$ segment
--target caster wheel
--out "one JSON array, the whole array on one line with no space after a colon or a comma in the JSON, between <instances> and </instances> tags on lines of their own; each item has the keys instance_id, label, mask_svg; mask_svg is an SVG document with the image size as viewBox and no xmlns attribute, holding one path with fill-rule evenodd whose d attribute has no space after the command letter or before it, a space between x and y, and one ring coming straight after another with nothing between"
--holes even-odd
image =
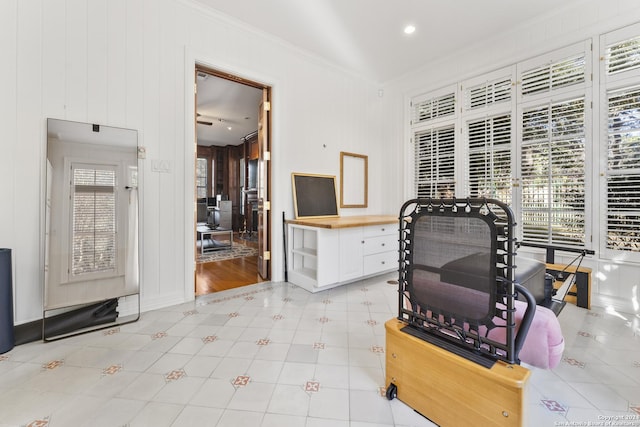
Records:
<instances>
[{"instance_id":1,"label":"caster wheel","mask_svg":"<svg viewBox=\"0 0 640 427\"><path fill-rule=\"evenodd\" d=\"M386 391L386 397L388 400L392 400L397 397L397 387L395 384L391 383L388 387Z\"/></svg>"}]
</instances>

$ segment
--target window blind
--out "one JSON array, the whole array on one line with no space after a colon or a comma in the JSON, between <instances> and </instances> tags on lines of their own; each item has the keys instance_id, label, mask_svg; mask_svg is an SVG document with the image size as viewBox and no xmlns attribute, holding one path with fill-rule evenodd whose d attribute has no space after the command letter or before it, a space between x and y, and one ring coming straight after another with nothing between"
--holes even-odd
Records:
<instances>
[{"instance_id":1,"label":"window blind","mask_svg":"<svg viewBox=\"0 0 640 427\"><path fill-rule=\"evenodd\" d=\"M591 174L586 173L589 162L586 157L591 151L591 95L591 40L586 40L481 76L474 77L460 83L454 94L449 87L412 99L411 129L415 145L415 187L418 197L454 195L454 188L465 195L493 197L510 204L516 214L523 241L581 247L588 246L591 228L590 220L592 209L586 205L591 199ZM462 109L457 109L455 104L458 93L462 100ZM454 163L465 169L454 171ZM449 136L450 146L443 143ZM455 135L463 135L456 142ZM462 153L463 158L454 158Z\"/></svg>"},{"instance_id":2,"label":"window blind","mask_svg":"<svg viewBox=\"0 0 640 427\"><path fill-rule=\"evenodd\" d=\"M640 86L635 86L614 90L607 91L607 171L606 176L607 202L606 247L609 249L640 252Z\"/></svg>"},{"instance_id":3,"label":"window blind","mask_svg":"<svg viewBox=\"0 0 640 427\"><path fill-rule=\"evenodd\" d=\"M485 107L507 102L511 100L512 85L510 77L505 77L490 81L489 81L464 89L464 105L465 111L470 111L481 107Z\"/></svg>"},{"instance_id":4,"label":"window blind","mask_svg":"<svg viewBox=\"0 0 640 427\"><path fill-rule=\"evenodd\" d=\"M601 175L603 179L603 202L601 230L601 251L612 256L618 256L622 250L624 259L640 261L640 24L635 24L600 36L601 74L601 124L604 136L601 140Z\"/></svg>"},{"instance_id":5,"label":"window blind","mask_svg":"<svg viewBox=\"0 0 640 427\"><path fill-rule=\"evenodd\" d=\"M466 136L468 148L467 167L466 194L475 197L489 197L498 199L508 204L512 203L511 188L511 114L504 114L497 116L475 120L468 122Z\"/></svg>"},{"instance_id":6,"label":"window blind","mask_svg":"<svg viewBox=\"0 0 640 427\"><path fill-rule=\"evenodd\" d=\"M116 175L115 170L72 166L72 215L71 260L70 273L74 276L93 273L113 271L116 269L116 199L115 195Z\"/></svg>"},{"instance_id":7,"label":"window blind","mask_svg":"<svg viewBox=\"0 0 640 427\"><path fill-rule=\"evenodd\" d=\"M455 93L449 93L413 103L413 111L412 124L417 124L438 118L446 117L455 115Z\"/></svg>"},{"instance_id":8,"label":"window blind","mask_svg":"<svg viewBox=\"0 0 640 427\"><path fill-rule=\"evenodd\" d=\"M415 154L415 175L414 180L417 197L453 197L455 189L455 172L454 168L455 148L455 135L454 124L446 126L419 131L414 134Z\"/></svg>"},{"instance_id":9,"label":"window blind","mask_svg":"<svg viewBox=\"0 0 640 427\"><path fill-rule=\"evenodd\" d=\"M197 158L196 167L196 180L197 198L203 198L207 197L207 158Z\"/></svg>"},{"instance_id":10,"label":"window blind","mask_svg":"<svg viewBox=\"0 0 640 427\"><path fill-rule=\"evenodd\" d=\"M525 109L522 115L521 181L523 237L524 241L554 244L583 246L585 231L585 106L584 97L559 102L552 102Z\"/></svg>"},{"instance_id":11,"label":"window blind","mask_svg":"<svg viewBox=\"0 0 640 427\"><path fill-rule=\"evenodd\" d=\"M606 74L611 75L625 72L635 70L640 68L640 36L614 43L606 47L605 58L605 66Z\"/></svg>"},{"instance_id":12,"label":"window blind","mask_svg":"<svg viewBox=\"0 0 640 427\"><path fill-rule=\"evenodd\" d=\"M523 96L537 94L547 92L574 85L585 82L585 54L582 53L574 56L539 66L523 71L520 77L522 84L521 92Z\"/></svg>"}]
</instances>

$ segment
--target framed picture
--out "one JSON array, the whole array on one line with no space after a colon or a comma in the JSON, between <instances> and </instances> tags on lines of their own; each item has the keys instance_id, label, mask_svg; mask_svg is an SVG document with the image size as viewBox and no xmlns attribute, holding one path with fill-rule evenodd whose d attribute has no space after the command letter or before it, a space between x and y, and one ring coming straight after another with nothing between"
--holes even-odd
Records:
<instances>
[{"instance_id":1,"label":"framed picture","mask_svg":"<svg viewBox=\"0 0 640 427\"><path fill-rule=\"evenodd\" d=\"M339 216L336 191L336 176L328 175L310 174L293 172L292 175L292 181L295 218L312 218L335 217Z\"/></svg>"}]
</instances>

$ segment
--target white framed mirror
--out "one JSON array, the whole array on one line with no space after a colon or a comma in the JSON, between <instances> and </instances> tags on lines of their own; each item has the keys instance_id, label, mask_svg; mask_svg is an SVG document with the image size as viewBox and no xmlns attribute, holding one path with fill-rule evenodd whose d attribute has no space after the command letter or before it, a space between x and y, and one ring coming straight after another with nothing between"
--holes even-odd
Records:
<instances>
[{"instance_id":1,"label":"white framed mirror","mask_svg":"<svg viewBox=\"0 0 640 427\"><path fill-rule=\"evenodd\" d=\"M44 298L42 336L45 341L84 331L137 320L140 312L138 263L138 160L137 131L133 130L50 118L47 122L47 162L44 231Z\"/></svg>"}]
</instances>

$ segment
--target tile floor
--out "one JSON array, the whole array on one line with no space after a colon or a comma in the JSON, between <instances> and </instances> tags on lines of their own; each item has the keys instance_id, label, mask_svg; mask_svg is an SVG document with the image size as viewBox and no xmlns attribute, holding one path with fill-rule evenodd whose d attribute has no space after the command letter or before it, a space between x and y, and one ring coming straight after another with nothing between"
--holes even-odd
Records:
<instances>
[{"instance_id":1,"label":"tile floor","mask_svg":"<svg viewBox=\"0 0 640 427\"><path fill-rule=\"evenodd\" d=\"M0 356L0 426L225 426L330 427L430 426L434 425L398 400L388 401L384 396L385 339L383 322L396 315L396 286L386 283L393 275L366 280L313 295L291 284L268 282L200 297L194 302L145 313L139 322L48 343L37 342L19 346ZM529 426L590 425L640 426L640 319L637 315L609 312L605 308L582 309L568 304L560 316L567 347L562 362L553 372L532 368L527 401L527 417Z\"/></svg>"}]
</instances>

